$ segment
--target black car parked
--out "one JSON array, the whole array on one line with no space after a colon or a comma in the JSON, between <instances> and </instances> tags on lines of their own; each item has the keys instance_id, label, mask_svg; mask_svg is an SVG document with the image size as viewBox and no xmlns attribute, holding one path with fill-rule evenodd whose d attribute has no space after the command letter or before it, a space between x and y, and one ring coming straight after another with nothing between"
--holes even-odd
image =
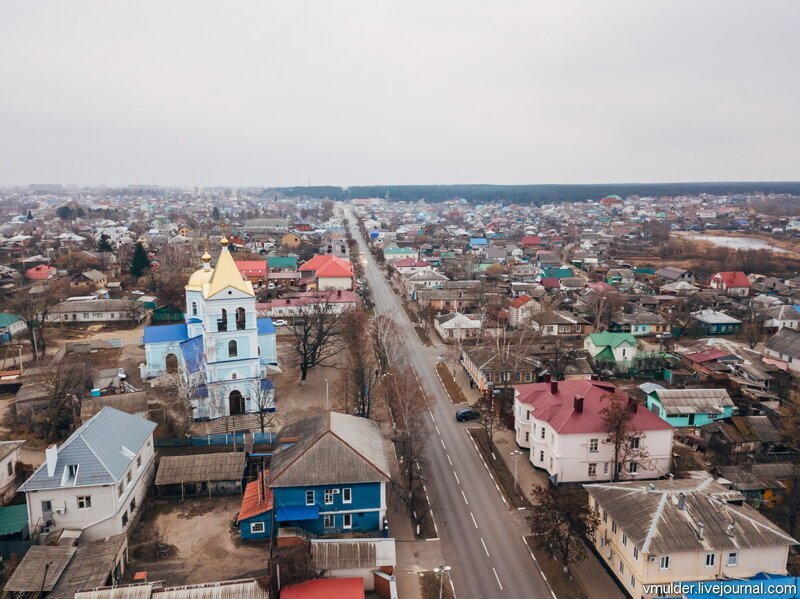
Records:
<instances>
[{"instance_id":1,"label":"black car parked","mask_svg":"<svg viewBox=\"0 0 800 599\"><path fill-rule=\"evenodd\" d=\"M455 412L455 416L456 420L460 422L464 422L470 420L475 420L480 418L481 416L479 412L471 408L461 408Z\"/></svg>"}]
</instances>

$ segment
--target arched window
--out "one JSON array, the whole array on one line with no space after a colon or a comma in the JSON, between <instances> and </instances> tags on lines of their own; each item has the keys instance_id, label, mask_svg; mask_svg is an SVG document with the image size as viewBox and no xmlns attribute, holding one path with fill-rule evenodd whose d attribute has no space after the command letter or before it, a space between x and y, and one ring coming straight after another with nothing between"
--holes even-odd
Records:
<instances>
[{"instance_id":1,"label":"arched window","mask_svg":"<svg viewBox=\"0 0 800 599\"><path fill-rule=\"evenodd\" d=\"M231 340L228 344L228 351L229 357L237 357L238 355L238 345L236 340Z\"/></svg>"},{"instance_id":2,"label":"arched window","mask_svg":"<svg viewBox=\"0 0 800 599\"><path fill-rule=\"evenodd\" d=\"M197 306L197 302L192 302L192 314L193 316L197 316L198 312Z\"/></svg>"},{"instance_id":3,"label":"arched window","mask_svg":"<svg viewBox=\"0 0 800 599\"><path fill-rule=\"evenodd\" d=\"M218 326L218 331L227 331L227 311L224 309L222 309L220 317L217 322Z\"/></svg>"},{"instance_id":4,"label":"arched window","mask_svg":"<svg viewBox=\"0 0 800 599\"><path fill-rule=\"evenodd\" d=\"M246 325L246 318L245 309L242 307L236 308L235 317L236 326L237 330L244 330Z\"/></svg>"}]
</instances>

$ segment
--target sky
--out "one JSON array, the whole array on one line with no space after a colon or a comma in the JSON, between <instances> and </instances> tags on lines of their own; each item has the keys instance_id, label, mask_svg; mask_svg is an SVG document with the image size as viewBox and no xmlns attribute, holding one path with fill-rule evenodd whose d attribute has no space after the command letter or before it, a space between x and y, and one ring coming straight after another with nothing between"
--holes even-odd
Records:
<instances>
[{"instance_id":1,"label":"sky","mask_svg":"<svg viewBox=\"0 0 800 599\"><path fill-rule=\"evenodd\" d=\"M451 0L166 0L0 0L0 186L32 183L284 186L477 183L481 184L800 180L800 3L796 0Z\"/></svg>"}]
</instances>

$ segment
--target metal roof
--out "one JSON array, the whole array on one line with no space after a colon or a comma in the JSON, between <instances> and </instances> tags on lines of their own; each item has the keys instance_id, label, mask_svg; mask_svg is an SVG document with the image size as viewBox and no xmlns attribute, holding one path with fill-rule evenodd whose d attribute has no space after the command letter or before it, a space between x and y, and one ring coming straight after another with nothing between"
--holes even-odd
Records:
<instances>
[{"instance_id":1,"label":"metal roof","mask_svg":"<svg viewBox=\"0 0 800 599\"><path fill-rule=\"evenodd\" d=\"M153 326L148 326L144 328L144 344L182 341L187 340L189 337L186 323L173 324Z\"/></svg>"},{"instance_id":2,"label":"metal roof","mask_svg":"<svg viewBox=\"0 0 800 599\"><path fill-rule=\"evenodd\" d=\"M28 522L27 504L20 504L3 507L0 507L0 537L7 535L16 534L24 529Z\"/></svg>"},{"instance_id":3,"label":"metal roof","mask_svg":"<svg viewBox=\"0 0 800 599\"><path fill-rule=\"evenodd\" d=\"M166 456L161 458L155 481L155 485L163 485L202 482L233 481L241 480L244 474L246 456L245 452L230 452L180 456Z\"/></svg>"},{"instance_id":4,"label":"metal roof","mask_svg":"<svg viewBox=\"0 0 800 599\"><path fill-rule=\"evenodd\" d=\"M127 545L127 537L125 533L79 545L75 553L47 599L71 599L78 590L106 584L110 575L114 570L118 557Z\"/></svg>"},{"instance_id":5,"label":"metal roof","mask_svg":"<svg viewBox=\"0 0 800 599\"><path fill-rule=\"evenodd\" d=\"M67 566L76 551L76 547L34 545L28 551L4 587L5 592L37 592L41 589L48 592L52 590Z\"/></svg>"},{"instance_id":6,"label":"metal roof","mask_svg":"<svg viewBox=\"0 0 800 599\"><path fill-rule=\"evenodd\" d=\"M104 407L101 411L76 430L57 450L57 462L53 477L48 476L47 462L43 463L36 471L19 489L24 492L40 489L58 488L62 486L62 479L66 465L78 465L78 470L73 486L83 486L115 483L122 478L136 455L150 438L157 425L153 422L121 411L111 407Z\"/></svg>"},{"instance_id":7,"label":"metal roof","mask_svg":"<svg viewBox=\"0 0 800 599\"><path fill-rule=\"evenodd\" d=\"M140 584L112 587L103 587L76 593L74 599L241 599L269 599L269 594L267 590L261 587L255 579L236 580L183 586L167 587L155 589L153 584Z\"/></svg>"},{"instance_id":8,"label":"metal roof","mask_svg":"<svg viewBox=\"0 0 800 599\"><path fill-rule=\"evenodd\" d=\"M700 410L720 410L724 407L735 407L726 389L656 389L650 393L655 395L662 406L668 413L694 413Z\"/></svg>"},{"instance_id":9,"label":"metal roof","mask_svg":"<svg viewBox=\"0 0 800 599\"><path fill-rule=\"evenodd\" d=\"M396 565L395 540L390 538L378 538L374 539L314 539L311 543L311 550L314 567L317 570L376 568Z\"/></svg>"}]
</instances>

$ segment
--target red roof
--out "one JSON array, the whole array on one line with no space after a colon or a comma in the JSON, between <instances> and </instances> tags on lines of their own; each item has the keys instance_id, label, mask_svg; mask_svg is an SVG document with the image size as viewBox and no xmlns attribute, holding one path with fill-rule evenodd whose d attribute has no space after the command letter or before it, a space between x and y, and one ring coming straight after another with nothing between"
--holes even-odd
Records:
<instances>
[{"instance_id":1,"label":"red roof","mask_svg":"<svg viewBox=\"0 0 800 599\"><path fill-rule=\"evenodd\" d=\"M255 260L253 261L235 261L236 265L240 271L241 274L245 276L265 276L267 272L266 260Z\"/></svg>"},{"instance_id":2,"label":"red roof","mask_svg":"<svg viewBox=\"0 0 800 599\"><path fill-rule=\"evenodd\" d=\"M546 289L560 289L560 281L558 278L546 277L548 278L543 278L540 282L542 286Z\"/></svg>"},{"instance_id":3,"label":"red roof","mask_svg":"<svg viewBox=\"0 0 800 599\"><path fill-rule=\"evenodd\" d=\"M690 354L688 354L684 357L696 363L704 363L710 361L716 360L723 357L732 355L728 352L724 352L715 348L710 348L703 351Z\"/></svg>"},{"instance_id":4,"label":"red roof","mask_svg":"<svg viewBox=\"0 0 800 599\"><path fill-rule=\"evenodd\" d=\"M551 383L547 382L515 386L520 402L533 406L533 416L538 420L547 422L558 434L601 433L606 431L600 412L609 404L609 395L616 393L620 393L612 383L589 380L558 381L555 395L551 390ZM671 429L671 425L640 405L632 418L631 425L633 429L645 432L649 431ZM576 412L574 408L574 400L576 396L584 397L583 412Z\"/></svg>"},{"instance_id":5,"label":"red roof","mask_svg":"<svg viewBox=\"0 0 800 599\"><path fill-rule=\"evenodd\" d=\"M314 291L294 293L289 297L285 297L278 299L274 299L268 302L260 303L256 303L256 310L270 310L277 307L294 306L301 306L326 301L332 304L343 303L349 303L360 304L360 298L355 292L347 290L322 292Z\"/></svg>"},{"instance_id":6,"label":"red roof","mask_svg":"<svg viewBox=\"0 0 800 599\"><path fill-rule=\"evenodd\" d=\"M26 278L33 280L43 280L48 279L55 275L57 269L47 265L40 264L25 271Z\"/></svg>"},{"instance_id":7,"label":"red roof","mask_svg":"<svg viewBox=\"0 0 800 599\"><path fill-rule=\"evenodd\" d=\"M329 578L312 580L288 586L282 589L280 595L281 599L364 599L365 595L363 578Z\"/></svg>"},{"instance_id":8,"label":"red roof","mask_svg":"<svg viewBox=\"0 0 800 599\"><path fill-rule=\"evenodd\" d=\"M616 289L613 286L607 283L601 281L599 282L595 282L587 284L587 287L599 293L601 292L612 291Z\"/></svg>"},{"instance_id":9,"label":"red roof","mask_svg":"<svg viewBox=\"0 0 800 599\"><path fill-rule=\"evenodd\" d=\"M522 238L521 243L523 247L530 247L540 245L543 243L539 236L533 235L527 235Z\"/></svg>"},{"instance_id":10,"label":"red roof","mask_svg":"<svg viewBox=\"0 0 800 599\"><path fill-rule=\"evenodd\" d=\"M260 473L257 479L248 483L242 499L240 510L237 520L239 522L270 511L273 507L273 495L271 489L267 486L262 484L262 476ZM265 475L269 476L269 471L266 471Z\"/></svg>"},{"instance_id":11,"label":"red roof","mask_svg":"<svg viewBox=\"0 0 800 599\"><path fill-rule=\"evenodd\" d=\"M721 271L712 276L711 280L716 281L721 281L726 288L735 287L745 287L749 288L751 284L745 273L741 271Z\"/></svg>"},{"instance_id":12,"label":"red roof","mask_svg":"<svg viewBox=\"0 0 800 599\"><path fill-rule=\"evenodd\" d=\"M322 277L351 278L353 275L351 261L331 255L325 255L317 254L305 263L298 269L302 272L314 272L316 277Z\"/></svg>"},{"instance_id":13,"label":"red roof","mask_svg":"<svg viewBox=\"0 0 800 599\"><path fill-rule=\"evenodd\" d=\"M424 261L413 258L403 258L393 262L393 265L395 268L400 267L411 267L426 268L430 266L429 263Z\"/></svg>"},{"instance_id":14,"label":"red roof","mask_svg":"<svg viewBox=\"0 0 800 599\"><path fill-rule=\"evenodd\" d=\"M510 307L515 308L519 308L523 306L527 303L533 298L527 295L521 295L510 303Z\"/></svg>"}]
</instances>

